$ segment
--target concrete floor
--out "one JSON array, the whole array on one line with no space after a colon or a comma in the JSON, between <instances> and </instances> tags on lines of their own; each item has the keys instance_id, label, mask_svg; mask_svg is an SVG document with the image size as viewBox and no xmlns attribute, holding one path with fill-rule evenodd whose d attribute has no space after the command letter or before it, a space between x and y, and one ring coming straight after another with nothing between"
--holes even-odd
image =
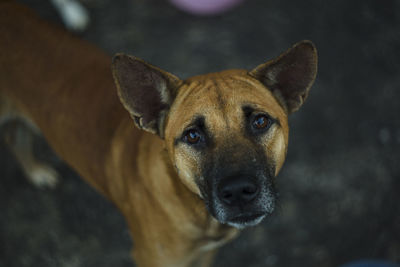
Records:
<instances>
[{"instance_id":1,"label":"concrete floor","mask_svg":"<svg viewBox=\"0 0 400 267\"><path fill-rule=\"evenodd\" d=\"M280 208L276 215L258 226L244 231L238 239L220 250L215 266L280 266L333 267L355 259L377 258L400 262L400 104L400 14L400 2L395 0L380 1L260 0L249 0L231 12L215 17L195 17L178 10L163 0L83 0L83 4L89 9L92 21L90 27L81 36L110 53L123 52L133 54L184 78L196 74L231 68L251 68L277 55L299 40L308 39L314 41L319 51L319 72L317 80L304 107L290 118L291 128L288 158L279 178ZM132 243L123 219L113 206L102 198L50 151L40 139L37 144L37 154L55 165L63 179L55 190L39 190L28 183L4 144L0 144L0 267L48 267L52 266L73 267L134 266L129 254ZM47 1L24 0L47 19L60 23L55 11Z\"/></svg>"}]
</instances>

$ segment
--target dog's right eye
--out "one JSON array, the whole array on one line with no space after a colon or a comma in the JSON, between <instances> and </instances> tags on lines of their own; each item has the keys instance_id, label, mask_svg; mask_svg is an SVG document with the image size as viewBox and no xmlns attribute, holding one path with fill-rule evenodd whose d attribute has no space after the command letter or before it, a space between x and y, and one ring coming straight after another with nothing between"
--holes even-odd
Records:
<instances>
[{"instance_id":1,"label":"dog's right eye","mask_svg":"<svg viewBox=\"0 0 400 267\"><path fill-rule=\"evenodd\" d=\"M186 133L184 134L184 138L183 138L186 143L191 144L196 144L200 142L201 138L201 135L198 130L193 129L186 131Z\"/></svg>"}]
</instances>

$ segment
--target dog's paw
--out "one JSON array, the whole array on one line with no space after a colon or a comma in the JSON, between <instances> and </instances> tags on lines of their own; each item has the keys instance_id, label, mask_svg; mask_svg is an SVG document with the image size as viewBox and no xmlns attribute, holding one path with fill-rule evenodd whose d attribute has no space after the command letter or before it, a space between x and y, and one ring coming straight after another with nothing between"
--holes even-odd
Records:
<instances>
[{"instance_id":1,"label":"dog's paw","mask_svg":"<svg viewBox=\"0 0 400 267\"><path fill-rule=\"evenodd\" d=\"M40 188L44 188L46 187L50 188L54 188L56 185L59 179L59 175L56 170L53 169L53 168L46 165L40 164L41 165L37 165L29 171L28 176L29 180L36 186Z\"/></svg>"},{"instance_id":2,"label":"dog's paw","mask_svg":"<svg viewBox=\"0 0 400 267\"><path fill-rule=\"evenodd\" d=\"M62 19L65 25L69 30L79 32L84 31L87 27L89 23L90 19L89 18L89 14L85 7L84 7L78 2L74 0L52 0L52 2L59 12Z\"/></svg>"}]
</instances>

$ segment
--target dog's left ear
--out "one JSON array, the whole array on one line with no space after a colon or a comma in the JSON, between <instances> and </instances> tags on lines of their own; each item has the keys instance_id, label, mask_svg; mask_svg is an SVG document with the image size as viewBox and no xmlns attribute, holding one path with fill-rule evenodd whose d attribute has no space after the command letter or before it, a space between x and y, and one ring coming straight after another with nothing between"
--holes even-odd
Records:
<instances>
[{"instance_id":1,"label":"dog's left ear","mask_svg":"<svg viewBox=\"0 0 400 267\"><path fill-rule=\"evenodd\" d=\"M309 90L315 79L317 71L317 51L314 44L310 41L301 41L275 59L272 60L260 65L250 72L249 74L263 83L267 88L271 90L274 95L287 111L289 114L299 109L304 102L308 95Z\"/></svg>"},{"instance_id":2,"label":"dog's left ear","mask_svg":"<svg viewBox=\"0 0 400 267\"><path fill-rule=\"evenodd\" d=\"M130 113L137 127L158 135L163 138L163 123L167 112L175 96L176 90L181 83L180 79L173 75L147 63L140 59L135 57L123 54L118 54L114 56L112 64L112 71L120 99L124 106Z\"/></svg>"}]
</instances>

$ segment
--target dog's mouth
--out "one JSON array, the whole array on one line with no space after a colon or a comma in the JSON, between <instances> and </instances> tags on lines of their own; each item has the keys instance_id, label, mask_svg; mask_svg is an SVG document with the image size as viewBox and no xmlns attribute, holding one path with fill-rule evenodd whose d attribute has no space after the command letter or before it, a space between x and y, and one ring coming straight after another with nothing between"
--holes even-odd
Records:
<instances>
[{"instance_id":1,"label":"dog's mouth","mask_svg":"<svg viewBox=\"0 0 400 267\"><path fill-rule=\"evenodd\" d=\"M266 216L266 214L259 213L257 214L245 214L237 216L230 220L231 222L238 223L246 223L257 220L259 218L263 216Z\"/></svg>"},{"instance_id":2,"label":"dog's mouth","mask_svg":"<svg viewBox=\"0 0 400 267\"><path fill-rule=\"evenodd\" d=\"M268 214L269 213L244 213L227 220L227 224L236 228L242 229L243 228L251 226L254 226L260 223Z\"/></svg>"}]
</instances>

